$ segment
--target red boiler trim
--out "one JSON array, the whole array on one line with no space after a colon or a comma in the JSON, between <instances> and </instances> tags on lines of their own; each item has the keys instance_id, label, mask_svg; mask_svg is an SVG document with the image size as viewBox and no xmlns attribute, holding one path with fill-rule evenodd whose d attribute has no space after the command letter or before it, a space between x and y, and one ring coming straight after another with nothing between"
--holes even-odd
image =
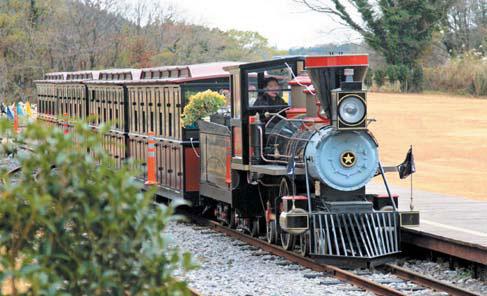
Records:
<instances>
[{"instance_id":1,"label":"red boiler trim","mask_svg":"<svg viewBox=\"0 0 487 296\"><path fill-rule=\"evenodd\" d=\"M352 66L357 66L361 65L365 66L368 65L368 55L343 55L339 56L326 56L306 57L305 62L307 68L329 67Z\"/></svg>"},{"instance_id":2,"label":"red boiler trim","mask_svg":"<svg viewBox=\"0 0 487 296\"><path fill-rule=\"evenodd\" d=\"M285 111L288 118L293 118L299 115L307 113L306 112L306 108L291 108Z\"/></svg>"}]
</instances>

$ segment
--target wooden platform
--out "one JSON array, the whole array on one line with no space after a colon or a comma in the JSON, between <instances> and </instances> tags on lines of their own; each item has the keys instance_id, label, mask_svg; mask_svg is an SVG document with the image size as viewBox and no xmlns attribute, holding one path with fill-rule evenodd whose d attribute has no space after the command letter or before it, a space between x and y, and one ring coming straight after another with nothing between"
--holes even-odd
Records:
<instances>
[{"instance_id":1,"label":"wooden platform","mask_svg":"<svg viewBox=\"0 0 487 296\"><path fill-rule=\"evenodd\" d=\"M431 234L431 237L442 238L450 242L460 242L467 246L479 249L487 252L487 201L478 201L456 196L450 196L418 190L414 190L413 195L414 209L420 211L421 221L420 227L410 227L412 233L422 233ZM409 210L410 200L410 189L391 186L391 192L399 194L399 210ZM372 184L367 187L367 193L385 193L386 191L383 184Z\"/></svg>"}]
</instances>

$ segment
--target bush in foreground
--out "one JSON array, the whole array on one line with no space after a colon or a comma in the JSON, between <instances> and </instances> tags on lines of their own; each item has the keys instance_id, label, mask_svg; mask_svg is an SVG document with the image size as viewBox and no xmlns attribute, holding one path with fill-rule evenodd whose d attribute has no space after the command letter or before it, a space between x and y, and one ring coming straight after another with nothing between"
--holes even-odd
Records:
<instances>
[{"instance_id":1,"label":"bush in foreground","mask_svg":"<svg viewBox=\"0 0 487 296\"><path fill-rule=\"evenodd\" d=\"M0 193L0 228L1 260L0 283L13 295L23 294L32 295L189 295L185 284L174 279L172 275L177 268L190 269L192 265L189 255L168 249L167 238L163 230L172 217L173 208L153 203L152 192L141 192L141 188L134 178L136 174L126 166L116 170L98 164L112 161L103 150L100 134L92 132L87 125L79 123L75 128L78 149L73 149L73 135L64 136L62 130L30 125L19 138L36 144L34 153L21 159L22 169L15 183L3 172L1 177L4 181Z\"/></svg>"}]
</instances>

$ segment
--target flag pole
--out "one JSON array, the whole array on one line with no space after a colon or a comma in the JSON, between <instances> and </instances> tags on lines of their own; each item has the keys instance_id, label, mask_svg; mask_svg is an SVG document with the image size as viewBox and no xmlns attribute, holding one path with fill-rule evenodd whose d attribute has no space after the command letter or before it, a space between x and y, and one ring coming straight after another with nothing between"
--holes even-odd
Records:
<instances>
[{"instance_id":1,"label":"flag pole","mask_svg":"<svg viewBox=\"0 0 487 296\"><path fill-rule=\"evenodd\" d=\"M410 177L410 210L412 211L414 210L413 199L413 175L411 172ZM411 153L412 155L412 145L410 145Z\"/></svg>"}]
</instances>

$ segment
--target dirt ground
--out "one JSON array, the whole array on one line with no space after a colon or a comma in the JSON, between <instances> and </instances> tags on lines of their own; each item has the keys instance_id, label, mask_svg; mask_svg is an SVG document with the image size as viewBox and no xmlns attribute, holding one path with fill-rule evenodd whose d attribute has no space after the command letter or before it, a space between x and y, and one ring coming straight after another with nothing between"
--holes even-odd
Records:
<instances>
[{"instance_id":1,"label":"dirt ground","mask_svg":"<svg viewBox=\"0 0 487 296\"><path fill-rule=\"evenodd\" d=\"M413 145L417 172L413 175L414 187L419 189L477 199L487 200L487 98L482 99L440 94L414 94L370 93L368 99L368 110L369 118L375 118L377 122L372 123L369 127L379 142L381 159L384 165L397 165L403 161L410 145ZM395 174L388 173L388 178L393 184L405 187L409 186L409 179L402 180Z\"/></svg>"}]
</instances>

